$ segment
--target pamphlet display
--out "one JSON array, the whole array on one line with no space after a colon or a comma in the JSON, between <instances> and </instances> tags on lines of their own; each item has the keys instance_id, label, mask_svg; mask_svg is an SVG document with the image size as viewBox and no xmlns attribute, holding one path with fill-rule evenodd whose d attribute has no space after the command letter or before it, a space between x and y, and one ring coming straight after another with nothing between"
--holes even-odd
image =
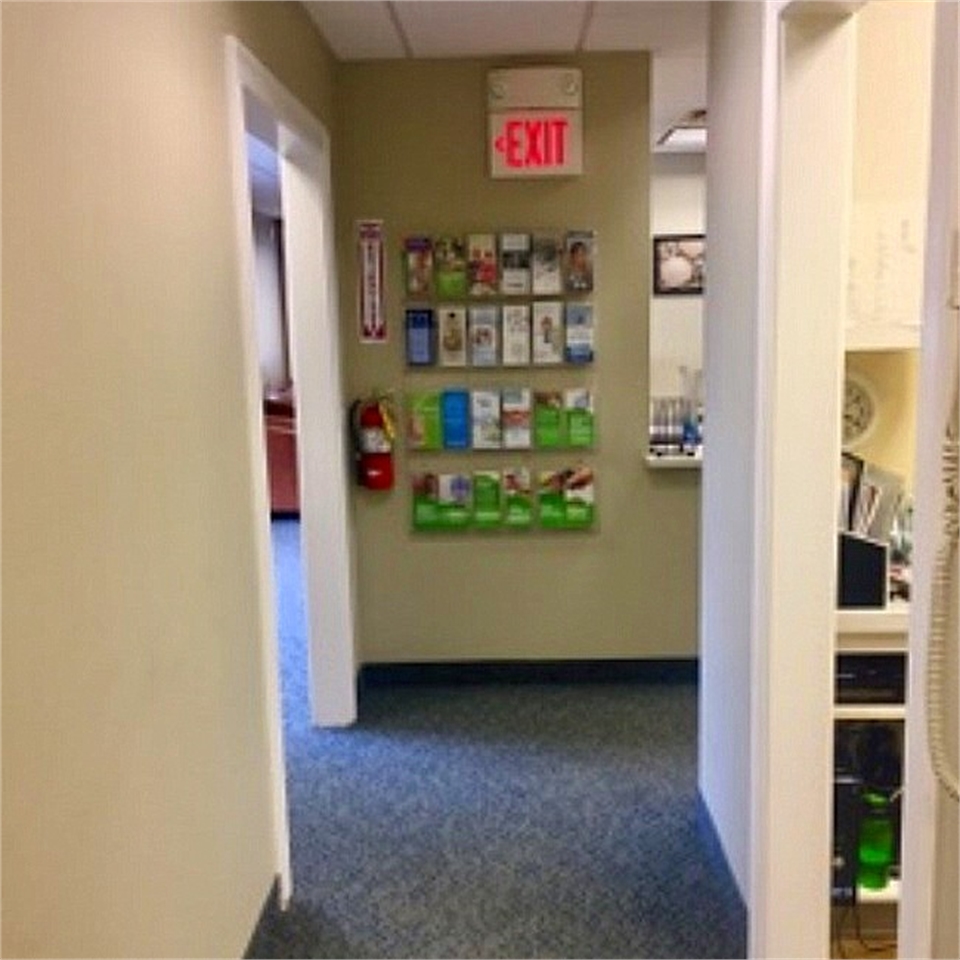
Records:
<instances>
[{"instance_id":1,"label":"pamphlet display","mask_svg":"<svg viewBox=\"0 0 960 960\"><path fill-rule=\"evenodd\" d=\"M528 388L511 388L502 390L501 405L502 431L502 445L504 449L530 449L532 440L532 391Z\"/></svg>"},{"instance_id":2,"label":"pamphlet display","mask_svg":"<svg viewBox=\"0 0 960 960\"><path fill-rule=\"evenodd\" d=\"M563 242L560 234L534 234L532 244L532 291L535 296L559 296L563 291L561 264L563 249Z\"/></svg>"},{"instance_id":3,"label":"pamphlet display","mask_svg":"<svg viewBox=\"0 0 960 960\"><path fill-rule=\"evenodd\" d=\"M474 390L471 394L472 426L473 449L478 450L501 449L501 397L499 391L493 390Z\"/></svg>"},{"instance_id":4,"label":"pamphlet display","mask_svg":"<svg viewBox=\"0 0 960 960\"><path fill-rule=\"evenodd\" d=\"M533 524L533 501L530 472L525 466L505 470L503 474L503 488L504 504L503 523L505 527L512 529L529 529Z\"/></svg>"},{"instance_id":5,"label":"pamphlet display","mask_svg":"<svg viewBox=\"0 0 960 960\"><path fill-rule=\"evenodd\" d=\"M529 234L521 233L502 233L500 239L500 293L509 296L530 294L531 289L531 239Z\"/></svg>"},{"instance_id":6,"label":"pamphlet display","mask_svg":"<svg viewBox=\"0 0 960 960\"><path fill-rule=\"evenodd\" d=\"M435 239L433 249L434 279L436 296L441 299L462 299L467 295L468 287L467 258L465 245L462 238L446 235Z\"/></svg>"},{"instance_id":7,"label":"pamphlet display","mask_svg":"<svg viewBox=\"0 0 960 960\"><path fill-rule=\"evenodd\" d=\"M497 471L474 471L473 476L473 525L479 529L488 529L500 527L503 519L503 503L501 474Z\"/></svg>"},{"instance_id":8,"label":"pamphlet display","mask_svg":"<svg viewBox=\"0 0 960 960\"><path fill-rule=\"evenodd\" d=\"M562 301L534 301L532 315L532 327L533 331L532 352L534 365L555 365L563 362L564 354L564 339L563 306Z\"/></svg>"},{"instance_id":9,"label":"pamphlet display","mask_svg":"<svg viewBox=\"0 0 960 960\"><path fill-rule=\"evenodd\" d=\"M471 234L467 236L468 270L468 292L471 297L494 296L498 291L498 278L496 237L492 232L481 234Z\"/></svg>"},{"instance_id":10,"label":"pamphlet display","mask_svg":"<svg viewBox=\"0 0 960 960\"><path fill-rule=\"evenodd\" d=\"M405 392L407 448L415 457L431 452L445 458L458 453L456 466L446 471L410 471L413 531L588 530L595 525L594 469L583 462L559 470L529 463L477 462L483 454L488 462L521 454L525 460L542 452L589 451L597 442L593 391L589 385L549 384L549 368L587 367L596 361L594 292L595 234L590 230L484 231L469 233L413 234L404 238L402 255L406 365L411 377L430 378L430 371L528 369L527 384L504 386L466 383L430 385L422 379Z\"/></svg>"},{"instance_id":11,"label":"pamphlet display","mask_svg":"<svg viewBox=\"0 0 960 960\"><path fill-rule=\"evenodd\" d=\"M443 390L440 398L443 445L444 449L469 449L471 437L470 428L470 393L466 390L455 390Z\"/></svg>"},{"instance_id":12,"label":"pamphlet display","mask_svg":"<svg viewBox=\"0 0 960 960\"><path fill-rule=\"evenodd\" d=\"M481 306L469 306L468 318L471 366L480 366L489 367L496 366L498 359L499 331L499 308L494 305L485 305Z\"/></svg>"},{"instance_id":13,"label":"pamphlet display","mask_svg":"<svg viewBox=\"0 0 960 960\"><path fill-rule=\"evenodd\" d=\"M443 424L441 412L441 393L437 391L419 391L408 395L407 402L407 435L408 445L411 450L439 450L443 448Z\"/></svg>"},{"instance_id":14,"label":"pamphlet display","mask_svg":"<svg viewBox=\"0 0 960 960\"><path fill-rule=\"evenodd\" d=\"M467 362L467 343L466 308L460 306L443 304L438 309L438 325L439 355L440 365L447 367L465 367Z\"/></svg>"},{"instance_id":15,"label":"pamphlet display","mask_svg":"<svg viewBox=\"0 0 960 960\"><path fill-rule=\"evenodd\" d=\"M541 471L538 478L538 509L540 526L546 529L581 529L592 526L594 521L594 477L592 469L582 463L574 467L555 471Z\"/></svg>"},{"instance_id":16,"label":"pamphlet display","mask_svg":"<svg viewBox=\"0 0 960 960\"><path fill-rule=\"evenodd\" d=\"M432 307L408 307L405 312L405 324L407 363L412 366L433 366L436 362L434 318Z\"/></svg>"},{"instance_id":17,"label":"pamphlet display","mask_svg":"<svg viewBox=\"0 0 960 960\"><path fill-rule=\"evenodd\" d=\"M530 306L526 304L505 304L502 308L502 366L526 366L530 364L531 352Z\"/></svg>"},{"instance_id":18,"label":"pamphlet display","mask_svg":"<svg viewBox=\"0 0 960 960\"><path fill-rule=\"evenodd\" d=\"M568 302L565 309L565 349L564 358L567 363L574 364L587 364L592 362L594 358L594 328L593 307L591 303Z\"/></svg>"}]
</instances>

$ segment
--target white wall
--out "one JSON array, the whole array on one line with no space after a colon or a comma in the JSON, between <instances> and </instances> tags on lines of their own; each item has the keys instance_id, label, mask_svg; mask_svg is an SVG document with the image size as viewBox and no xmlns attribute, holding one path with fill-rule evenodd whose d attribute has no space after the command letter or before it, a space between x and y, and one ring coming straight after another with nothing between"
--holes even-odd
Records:
<instances>
[{"instance_id":1,"label":"white wall","mask_svg":"<svg viewBox=\"0 0 960 960\"><path fill-rule=\"evenodd\" d=\"M760 419L756 396L757 338L761 309L756 271L761 197L761 79L763 15L760 4L716 3L711 5L708 89L709 93L710 143L706 161L706 232L710 242L704 329L705 449L702 475L699 786L744 899L750 903L749 879L752 595L752 585L757 573L754 543L756 446L755 426Z\"/></svg>"},{"instance_id":2,"label":"white wall","mask_svg":"<svg viewBox=\"0 0 960 960\"><path fill-rule=\"evenodd\" d=\"M283 314L280 238L281 220L254 213L253 228L255 278L255 301L261 375L265 394L283 390L289 383L288 363Z\"/></svg>"},{"instance_id":3,"label":"white wall","mask_svg":"<svg viewBox=\"0 0 960 960\"><path fill-rule=\"evenodd\" d=\"M685 365L692 370L702 368L702 332L703 298L699 296L652 296L650 310L650 392L652 396L681 394L682 388L679 367ZM704 234L706 158L704 153L654 153L651 160L650 203L651 234L689 233Z\"/></svg>"}]
</instances>

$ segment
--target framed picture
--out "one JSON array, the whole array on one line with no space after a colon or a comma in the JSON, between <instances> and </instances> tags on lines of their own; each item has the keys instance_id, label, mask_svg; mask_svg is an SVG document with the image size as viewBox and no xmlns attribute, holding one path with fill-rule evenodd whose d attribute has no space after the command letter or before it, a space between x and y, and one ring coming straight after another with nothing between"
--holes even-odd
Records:
<instances>
[{"instance_id":1,"label":"framed picture","mask_svg":"<svg viewBox=\"0 0 960 960\"><path fill-rule=\"evenodd\" d=\"M703 293L705 280L705 237L701 234L673 234L653 236L653 295L699 295Z\"/></svg>"}]
</instances>

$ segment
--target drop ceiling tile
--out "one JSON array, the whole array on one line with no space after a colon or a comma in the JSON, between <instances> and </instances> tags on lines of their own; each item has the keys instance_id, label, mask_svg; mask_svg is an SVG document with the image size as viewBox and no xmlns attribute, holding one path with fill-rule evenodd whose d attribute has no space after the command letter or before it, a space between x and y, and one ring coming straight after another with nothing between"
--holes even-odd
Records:
<instances>
[{"instance_id":1,"label":"drop ceiling tile","mask_svg":"<svg viewBox=\"0 0 960 960\"><path fill-rule=\"evenodd\" d=\"M488 56L529 53L570 52L576 49L587 4L582 2L541 0L507 0L503 2L472 2L468 0L434 0L428 3L417 0L399 0L394 7L416 57L434 58Z\"/></svg>"},{"instance_id":2,"label":"drop ceiling tile","mask_svg":"<svg viewBox=\"0 0 960 960\"><path fill-rule=\"evenodd\" d=\"M706 54L709 3L698 0L605 0L595 3L585 46L590 51L647 50L658 52L668 51L675 56L687 53Z\"/></svg>"},{"instance_id":3,"label":"drop ceiling tile","mask_svg":"<svg viewBox=\"0 0 960 960\"><path fill-rule=\"evenodd\" d=\"M401 40L395 28L386 3L381 0L367 0L363 3L350 0L308 0L303 4L327 41L335 56L341 60L389 59L403 57L405 53Z\"/></svg>"}]
</instances>

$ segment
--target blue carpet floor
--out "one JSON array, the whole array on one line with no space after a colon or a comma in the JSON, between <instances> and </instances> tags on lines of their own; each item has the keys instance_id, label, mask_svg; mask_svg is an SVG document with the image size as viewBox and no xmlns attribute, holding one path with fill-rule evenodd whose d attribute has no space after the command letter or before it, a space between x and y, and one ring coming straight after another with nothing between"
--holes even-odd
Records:
<instances>
[{"instance_id":1,"label":"blue carpet floor","mask_svg":"<svg viewBox=\"0 0 960 960\"><path fill-rule=\"evenodd\" d=\"M298 528L295 521L273 522L280 612L286 738L295 894L287 914L268 913L254 935L248 953L260 957L729 957L745 955L744 909L698 804L696 789L696 691L694 686L608 683L375 687L362 694L359 724L346 731L321 731L309 726L303 620L298 582Z\"/></svg>"}]
</instances>

